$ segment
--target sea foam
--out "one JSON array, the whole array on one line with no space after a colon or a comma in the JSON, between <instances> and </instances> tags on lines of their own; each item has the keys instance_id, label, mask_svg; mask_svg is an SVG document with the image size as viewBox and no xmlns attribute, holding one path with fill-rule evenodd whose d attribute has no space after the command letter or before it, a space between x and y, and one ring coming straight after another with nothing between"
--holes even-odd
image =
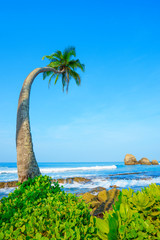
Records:
<instances>
[{"instance_id":1,"label":"sea foam","mask_svg":"<svg viewBox=\"0 0 160 240\"><path fill-rule=\"evenodd\" d=\"M116 169L117 167L116 165L113 165L109 166L101 166L87 167L83 167L67 168L44 168L40 169L41 173L46 173L59 172L74 171L92 171L90 170L98 171L110 169Z\"/></svg>"}]
</instances>

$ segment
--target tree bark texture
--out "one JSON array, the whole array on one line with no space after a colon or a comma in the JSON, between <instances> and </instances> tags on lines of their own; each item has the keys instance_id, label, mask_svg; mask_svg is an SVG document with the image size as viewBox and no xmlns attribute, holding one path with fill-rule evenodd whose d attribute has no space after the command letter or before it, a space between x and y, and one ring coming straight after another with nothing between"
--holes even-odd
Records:
<instances>
[{"instance_id":1,"label":"tree bark texture","mask_svg":"<svg viewBox=\"0 0 160 240\"><path fill-rule=\"evenodd\" d=\"M30 73L25 80L22 87L20 94L18 103L17 116L16 137L17 159L18 177L18 181L22 183L22 182L27 180L29 178L35 178L33 177L38 176L41 174L37 163L33 149L33 146L31 132L29 117L29 102L31 86L36 76L40 73L48 71L52 71L57 73L61 73L63 71L57 71L53 68L47 67L43 67L41 68L37 68Z\"/></svg>"}]
</instances>

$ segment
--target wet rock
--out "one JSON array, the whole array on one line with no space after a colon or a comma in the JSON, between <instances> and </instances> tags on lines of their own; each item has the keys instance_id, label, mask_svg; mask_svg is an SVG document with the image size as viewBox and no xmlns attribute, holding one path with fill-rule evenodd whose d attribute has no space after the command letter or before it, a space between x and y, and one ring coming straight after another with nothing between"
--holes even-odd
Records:
<instances>
[{"instance_id":1,"label":"wet rock","mask_svg":"<svg viewBox=\"0 0 160 240\"><path fill-rule=\"evenodd\" d=\"M17 186L18 181L10 181L8 182L0 182L0 188L14 187L18 187Z\"/></svg>"},{"instance_id":2,"label":"wet rock","mask_svg":"<svg viewBox=\"0 0 160 240\"><path fill-rule=\"evenodd\" d=\"M138 163L142 165L151 165L151 163L148 158L141 158Z\"/></svg>"},{"instance_id":3,"label":"wet rock","mask_svg":"<svg viewBox=\"0 0 160 240\"><path fill-rule=\"evenodd\" d=\"M109 187L111 188L118 188L120 187L116 185L112 185L112 186Z\"/></svg>"},{"instance_id":4,"label":"wet rock","mask_svg":"<svg viewBox=\"0 0 160 240\"><path fill-rule=\"evenodd\" d=\"M140 174L142 174L142 172L134 172L132 173L121 173L113 174L109 174L109 176L113 176L122 175L130 175L137 174L135 175Z\"/></svg>"},{"instance_id":5,"label":"wet rock","mask_svg":"<svg viewBox=\"0 0 160 240\"><path fill-rule=\"evenodd\" d=\"M92 210L91 214L95 216L100 217L104 215L102 214L106 211L108 211L112 209L113 208L112 206L118 198L118 196L120 192L120 190L113 188L115 189L112 189L108 191L107 192L107 200L103 202L101 202L99 206L96 209L96 207Z\"/></svg>"},{"instance_id":6,"label":"wet rock","mask_svg":"<svg viewBox=\"0 0 160 240\"><path fill-rule=\"evenodd\" d=\"M58 181L58 183L64 184L68 183L69 184L73 184L73 182L84 183L86 183L90 181L91 180L86 178L80 177L73 177L73 178L59 179L53 179L53 182Z\"/></svg>"},{"instance_id":7,"label":"wet rock","mask_svg":"<svg viewBox=\"0 0 160 240\"><path fill-rule=\"evenodd\" d=\"M100 202L104 202L108 199L107 192L108 191L104 190L100 192L99 192L97 197Z\"/></svg>"},{"instance_id":8,"label":"wet rock","mask_svg":"<svg viewBox=\"0 0 160 240\"><path fill-rule=\"evenodd\" d=\"M138 162L135 157L134 155L130 154L126 154L125 159L124 157L124 161L125 165L134 165L138 164Z\"/></svg>"},{"instance_id":9,"label":"wet rock","mask_svg":"<svg viewBox=\"0 0 160 240\"><path fill-rule=\"evenodd\" d=\"M82 199L87 203L89 203L89 202L97 200L96 196L88 192L82 195Z\"/></svg>"},{"instance_id":10,"label":"wet rock","mask_svg":"<svg viewBox=\"0 0 160 240\"><path fill-rule=\"evenodd\" d=\"M84 182L86 183L92 181L90 179L81 177L75 177L74 176L73 181L77 182L81 182L79 183Z\"/></svg>"},{"instance_id":11,"label":"wet rock","mask_svg":"<svg viewBox=\"0 0 160 240\"><path fill-rule=\"evenodd\" d=\"M154 165L159 165L159 162L156 160L152 160L151 164Z\"/></svg>"},{"instance_id":12,"label":"wet rock","mask_svg":"<svg viewBox=\"0 0 160 240\"><path fill-rule=\"evenodd\" d=\"M118 194L119 196L120 190L118 189L114 188L108 191L108 193L109 197L107 202L106 200L105 206L105 210L107 211L112 209L112 206L117 199L118 199Z\"/></svg>"},{"instance_id":13,"label":"wet rock","mask_svg":"<svg viewBox=\"0 0 160 240\"><path fill-rule=\"evenodd\" d=\"M94 195L89 192L86 193L82 195L81 199L85 200L86 203L89 204L90 208L92 209L91 214L91 215L99 217L103 217L103 214L104 212L112 209L112 206L118 198L118 196L120 192L121 191L115 188L114 188L108 191L107 192L106 189L101 188L104 189L97 194L99 195Z\"/></svg>"},{"instance_id":14,"label":"wet rock","mask_svg":"<svg viewBox=\"0 0 160 240\"><path fill-rule=\"evenodd\" d=\"M101 203L102 202L100 202L96 200L97 201L91 201L90 206L92 207L90 208L94 208L97 209Z\"/></svg>"},{"instance_id":15,"label":"wet rock","mask_svg":"<svg viewBox=\"0 0 160 240\"><path fill-rule=\"evenodd\" d=\"M98 216L99 214L103 214L105 211L105 202L103 202L98 206L100 207L96 208L92 214L94 216Z\"/></svg>"},{"instance_id":16,"label":"wet rock","mask_svg":"<svg viewBox=\"0 0 160 240\"><path fill-rule=\"evenodd\" d=\"M106 188L102 187L98 187L94 188L90 191L88 191L92 194L96 195L101 191L106 190Z\"/></svg>"}]
</instances>

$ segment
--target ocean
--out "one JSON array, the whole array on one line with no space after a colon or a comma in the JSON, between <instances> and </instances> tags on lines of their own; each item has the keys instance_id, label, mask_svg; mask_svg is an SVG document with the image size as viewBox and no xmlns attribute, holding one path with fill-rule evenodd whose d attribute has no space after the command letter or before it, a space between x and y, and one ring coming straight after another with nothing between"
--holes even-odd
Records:
<instances>
[{"instance_id":1,"label":"ocean","mask_svg":"<svg viewBox=\"0 0 160 240\"><path fill-rule=\"evenodd\" d=\"M80 183L76 182L61 184L65 188L62 190L73 193L77 193L86 192L96 187L103 187L107 189L111 189L111 186L116 185L120 190L124 188L131 188L136 191L148 186L152 183L160 184L160 165L138 165L128 166L124 165L124 162L67 162L56 163L50 162L39 162L40 171L43 175L47 175L53 178L53 179L64 178L82 177L90 179L90 181L86 183L82 182ZM18 180L17 169L16 163L7 163L0 163L0 182ZM6 196L15 189L13 188L4 188L0 190L0 198Z\"/></svg>"}]
</instances>

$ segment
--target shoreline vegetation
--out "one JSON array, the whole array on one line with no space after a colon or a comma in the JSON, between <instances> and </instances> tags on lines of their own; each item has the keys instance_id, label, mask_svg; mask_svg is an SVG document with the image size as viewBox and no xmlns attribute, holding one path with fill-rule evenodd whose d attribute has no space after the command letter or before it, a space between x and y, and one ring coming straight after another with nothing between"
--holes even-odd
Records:
<instances>
[{"instance_id":1,"label":"shoreline vegetation","mask_svg":"<svg viewBox=\"0 0 160 240\"><path fill-rule=\"evenodd\" d=\"M21 184L11 193L7 197L3 197L0 201L0 240L11 239L39 239L43 240L54 239L77 239L82 240L92 239L96 240L136 239L140 240L147 239L160 239L160 185L152 184L148 187L143 188L142 191L135 192L131 189L128 190L124 189L121 191L114 187L110 190L106 191L106 189L101 187L96 188L89 192L78 196L74 194L64 192L57 182L53 181L50 177L42 175L33 179L29 179Z\"/></svg>"}]
</instances>

